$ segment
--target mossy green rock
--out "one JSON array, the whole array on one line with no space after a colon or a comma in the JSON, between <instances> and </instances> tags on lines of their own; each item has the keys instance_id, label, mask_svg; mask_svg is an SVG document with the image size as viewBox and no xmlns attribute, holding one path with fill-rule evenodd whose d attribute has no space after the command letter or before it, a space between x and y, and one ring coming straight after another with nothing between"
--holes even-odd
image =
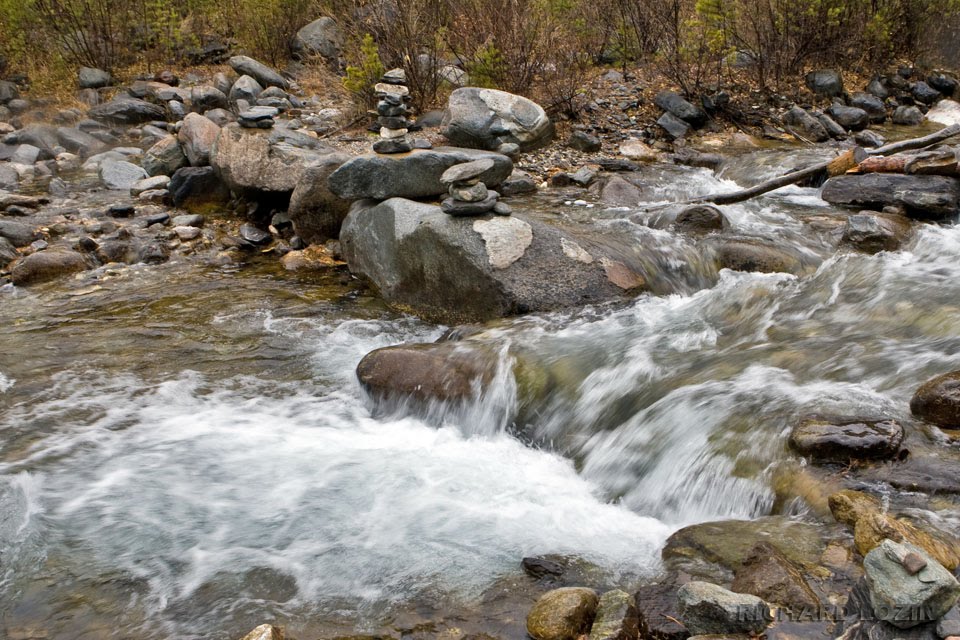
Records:
<instances>
[{"instance_id":1,"label":"mossy green rock","mask_svg":"<svg viewBox=\"0 0 960 640\"><path fill-rule=\"evenodd\" d=\"M526 625L528 634L535 640L574 640L580 635L590 629L597 611L599 599L596 593L591 589L579 587L568 587L550 591L539 598L528 615Z\"/></svg>"}]
</instances>

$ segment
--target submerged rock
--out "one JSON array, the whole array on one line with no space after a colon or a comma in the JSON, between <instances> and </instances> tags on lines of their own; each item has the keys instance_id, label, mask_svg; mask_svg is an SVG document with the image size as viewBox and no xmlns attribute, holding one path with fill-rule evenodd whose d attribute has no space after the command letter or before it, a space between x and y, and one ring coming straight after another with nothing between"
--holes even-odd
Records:
<instances>
[{"instance_id":1,"label":"submerged rock","mask_svg":"<svg viewBox=\"0 0 960 640\"><path fill-rule=\"evenodd\" d=\"M527 617L526 625L527 631L534 640L575 640L582 634L588 631L594 619L599 602L597 595L593 590L580 587L565 587L548 592L539 598Z\"/></svg>"},{"instance_id":2,"label":"submerged rock","mask_svg":"<svg viewBox=\"0 0 960 640\"><path fill-rule=\"evenodd\" d=\"M826 201L832 204L849 205L879 209L889 205L902 206L910 217L940 219L956 215L960 206L960 180L950 177L929 175L873 174L847 175L830 178L824 185L821 196Z\"/></svg>"},{"instance_id":3,"label":"submerged rock","mask_svg":"<svg viewBox=\"0 0 960 640\"><path fill-rule=\"evenodd\" d=\"M896 455L904 437L904 430L900 424L892 420L882 420L844 419L830 420L818 418L807 418L795 427L790 437L790 445L801 454L820 462L847 462L851 460L866 460L888 458Z\"/></svg>"},{"instance_id":4,"label":"submerged rock","mask_svg":"<svg viewBox=\"0 0 960 640\"><path fill-rule=\"evenodd\" d=\"M364 388L378 398L414 398L421 401L450 401L465 400L478 394L480 390L492 380L496 372L497 360L492 353L480 349L464 346L457 342L443 342L434 344L408 344L377 349L367 354L357 366L357 376Z\"/></svg>"},{"instance_id":5,"label":"submerged rock","mask_svg":"<svg viewBox=\"0 0 960 640\"><path fill-rule=\"evenodd\" d=\"M713 243L720 267L738 271L769 273L781 273L800 274L804 269L804 259L797 251L787 247L778 246L765 239L741 237L718 240Z\"/></svg>"},{"instance_id":6,"label":"submerged rock","mask_svg":"<svg viewBox=\"0 0 960 640\"><path fill-rule=\"evenodd\" d=\"M960 584L947 570L920 548L909 544L902 544L885 539L879 546L865 556L864 565L873 611L878 618L904 630L928 622L938 620L952 608L960 597Z\"/></svg>"},{"instance_id":7,"label":"submerged rock","mask_svg":"<svg viewBox=\"0 0 960 640\"><path fill-rule=\"evenodd\" d=\"M864 212L848 216L844 226L842 240L846 243L865 253L873 254L882 251L894 251L900 248L907 238L910 232L910 224L909 220L900 216L894 216L869 212Z\"/></svg>"},{"instance_id":8,"label":"submerged rock","mask_svg":"<svg viewBox=\"0 0 960 640\"><path fill-rule=\"evenodd\" d=\"M800 572L778 549L768 542L762 541L755 544L741 566L737 569L731 588L735 592L752 594L768 602L783 605L794 610L813 610L820 606L820 601Z\"/></svg>"},{"instance_id":9,"label":"submerged rock","mask_svg":"<svg viewBox=\"0 0 960 640\"><path fill-rule=\"evenodd\" d=\"M477 160L486 159L492 160L493 166L478 178L489 187L495 187L509 177L513 169L513 162L506 156L494 152L446 147L439 147L429 150L417 150L404 154L385 155L373 154L359 156L345 163L329 176L329 189L340 198L351 200L370 198L378 200L393 198L425 198L439 196L447 193L448 189L441 181L442 175L453 166Z\"/></svg>"},{"instance_id":10,"label":"submerged rock","mask_svg":"<svg viewBox=\"0 0 960 640\"><path fill-rule=\"evenodd\" d=\"M695 581L683 585L678 592L680 619L692 635L717 634L745 634L756 635L762 633L772 619L768 605L761 599L755 596L731 592L717 585L705 582Z\"/></svg>"},{"instance_id":11,"label":"submerged rock","mask_svg":"<svg viewBox=\"0 0 960 640\"><path fill-rule=\"evenodd\" d=\"M915 393L910 402L910 408L913 415L925 421L941 427L955 429L960 427L960 371L954 371L934 378L923 384Z\"/></svg>"},{"instance_id":12,"label":"submerged rock","mask_svg":"<svg viewBox=\"0 0 960 640\"><path fill-rule=\"evenodd\" d=\"M372 282L387 301L426 317L446 322L478 321L518 314L600 302L643 289L642 267L626 247L618 248L617 239L597 236L573 238L568 232L521 213L508 217L489 215L477 218L461 218L445 215L439 207L394 197L382 203L363 201L356 203L344 222L340 236L344 256L352 272Z\"/></svg>"},{"instance_id":13,"label":"submerged rock","mask_svg":"<svg viewBox=\"0 0 960 640\"><path fill-rule=\"evenodd\" d=\"M211 167L185 167L178 170L172 177L168 186L170 196L174 205L196 214L206 214L222 210L228 201L230 196L229 191L216 174L215 170Z\"/></svg>"},{"instance_id":14,"label":"submerged rock","mask_svg":"<svg viewBox=\"0 0 960 640\"><path fill-rule=\"evenodd\" d=\"M555 127L542 107L528 99L499 90L471 87L464 87L453 91L449 98L447 112L442 123L443 133L454 145L495 151L504 143L518 144L521 151L530 151L544 146L552 140Z\"/></svg>"},{"instance_id":15,"label":"submerged rock","mask_svg":"<svg viewBox=\"0 0 960 640\"><path fill-rule=\"evenodd\" d=\"M685 209L678 214L674 222L674 226L681 230L696 234L704 234L723 230L730 227L726 216L717 208L710 205L695 205Z\"/></svg>"},{"instance_id":16,"label":"submerged rock","mask_svg":"<svg viewBox=\"0 0 960 640\"><path fill-rule=\"evenodd\" d=\"M10 275L13 285L22 286L36 284L52 280L88 269L92 266L83 254L64 248L52 248L47 250L35 252L13 263Z\"/></svg>"}]
</instances>

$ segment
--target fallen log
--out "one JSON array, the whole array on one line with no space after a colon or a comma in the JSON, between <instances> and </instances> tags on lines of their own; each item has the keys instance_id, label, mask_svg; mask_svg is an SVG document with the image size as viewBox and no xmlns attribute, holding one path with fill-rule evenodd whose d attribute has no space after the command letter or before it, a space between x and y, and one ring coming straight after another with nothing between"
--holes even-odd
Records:
<instances>
[{"instance_id":1,"label":"fallen log","mask_svg":"<svg viewBox=\"0 0 960 640\"><path fill-rule=\"evenodd\" d=\"M667 206L713 203L718 205L739 203L782 187L792 185L824 175L828 175L832 164L836 171L839 167L849 164L849 158L841 159L852 151L856 157L856 148L828 161L795 171L736 192L713 194L702 196ZM864 151L866 156L884 156L908 150L921 149L937 144L960 134L960 125L951 125L941 130L923 137L898 142ZM842 173L855 165L849 165ZM650 208L659 209L664 205Z\"/></svg>"},{"instance_id":2,"label":"fallen log","mask_svg":"<svg viewBox=\"0 0 960 640\"><path fill-rule=\"evenodd\" d=\"M870 156L856 166L848 170L846 173L860 174L861 173L905 173L907 158L903 156Z\"/></svg>"}]
</instances>

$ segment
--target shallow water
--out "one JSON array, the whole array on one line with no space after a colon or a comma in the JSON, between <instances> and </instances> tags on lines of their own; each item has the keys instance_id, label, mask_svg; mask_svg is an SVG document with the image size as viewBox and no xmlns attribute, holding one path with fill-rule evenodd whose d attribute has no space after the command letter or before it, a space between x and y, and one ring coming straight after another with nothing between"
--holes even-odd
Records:
<instances>
[{"instance_id":1,"label":"shallow water","mask_svg":"<svg viewBox=\"0 0 960 640\"><path fill-rule=\"evenodd\" d=\"M286 624L294 638L383 630L414 609L425 617L478 607L485 590L504 576L515 575L522 556L551 553L581 555L630 583L658 572L659 551L670 532L690 522L765 515L778 509L775 474L800 464L785 446L786 433L799 416L812 412L896 417L907 425L911 449L956 453L938 436L911 422L906 402L920 381L960 365L960 227L924 225L902 253L868 256L836 251L836 233L804 221L808 216L837 216L812 190L791 187L746 204L723 207L736 232L776 238L823 262L807 277L702 271L673 281L676 292L617 305L500 321L470 340L492 343L506 355L519 349L551 373L551 394L532 411L518 412L516 382L506 372L471 406L422 418L415 412L375 413L353 376L357 361L373 348L404 342L436 340L446 329L396 314L339 272L316 278L292 277L265 263L237 269L182 262L94 275L28 290L0 289L0 478L0 627L24 637L79 638L236 638L264 620ZM559 224L575 225L587 215L617 232L627 231L665 262L693 246L666 231L625 221L634 211L566 206L542 203ZM737 186L702 169L651 168L651 203ZM762 153L756 167L785 162Z\"/></svg>"}]
</instances>

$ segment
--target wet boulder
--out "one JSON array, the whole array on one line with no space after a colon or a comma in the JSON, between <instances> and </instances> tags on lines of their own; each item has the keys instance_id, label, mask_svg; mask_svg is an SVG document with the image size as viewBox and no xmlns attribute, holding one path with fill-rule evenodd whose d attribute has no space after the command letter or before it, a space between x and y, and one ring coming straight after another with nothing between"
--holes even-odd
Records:
<instances>
[{"instance_id":1,"label":"wet boulder","mask_svg":"<svg viewBox=\"0 0 960 640\"><path fill-rule=\"evenodd\" d=\"M580 587L565 587L548 592L537 600L527 617L526 626L528 634L535 640L575 640L591 628L599 602L597 595L593 590Z\"/></svg>"},{"instance_id":2,"label":"wet boulder","mask_svg":"<svg viewBox=\"0 0 960 640\"><path fill-rule=\"evenodd\" d=\"M599 189L599 196L601 201L608 206L623 207L634 207L638 205L642 197L642 193L639 187L620 176L612 175L603 180Z\"/></svg>"},{"instance_id":3,"label":"wet boulder","mask_svg":"<svg viewBox=\"0 0 960 640\"><path fill-rule=\"evenodd\" d=\"M521 151L530 151L547 145L554 137L554 126L542 107L526 98L498 90L473 87L464 87L453 91L449 97L448 106L442 125L442 133L453 145L495 151L504 143L518 144Z\"/></svg>"},{"instance_id":4,"label":"wet boulder","mask_svg":"<svg viewBox=\"0 0 960 640\"><path fill-rule=\"evenodd\" d=\"M869 121L873 123L883 123L887 118L886 108L882 100L876 96L869 93L861 92L856 92L850 97L849 106L862 110L868 114Z\"/></svg>"},{"instance_id":5,"label":"wet boulder","mask_svg":"<svg viewBox=\"0 0 960 640\"><path fill-rule=\"evenodd\" d=\"M859 175L845 175L831 178L825 183L820 196L831 204L846 205L879 209L891 205L903 207L909 217L923 219L940 219L955 216L960 208L960 180L948 176L870 173Z\"/></svg>"},{"instance_id":6,"label":"wet boulder","mask_svg":"<svg viewBox=\"0 0 960 640\"><path fill-rule=\"evenodd\" d=\"M873 254L882 251L897 251L910 235L910 224L909 220L900 216L881 214L870 212L863 212L848 216L843 228L843 242L865 253Z\"/></svg>"},{"instance_id":7,"label":"wet boulder","mask_svg":"<svg viewBox=\"0 0 960 640\"><path fill-rule=\"evenodd\" d=\"M949 97L954 94L958 86L958 81L954 76L940 72L936 72L929 75L926 80L927 84L945 96Z\"/></svg>"},{"instance_id":8,"label":"wet boulder","mask_svg":"<svg viewBox=\"0 0 960 640\"><path fill-rule=\"evenodd\" d=\"M723 634L742 634L757 635L763 632L772 620L769 607L762 599L752 595L735 593L714 584L694 580L682 586L678 592L680 619L692 635Z\"/></svg>"},{"instance_id":9,"label":"wet boulder","mask_svg":"<svg viewBox=\"0 0 960 640\"><path fill-rule=\"evenodd\" d=\"M707 123L708 116L704 110L687 101L677 93L669 91L662 91L655 96L654 102L660 109L671 114L695 128L698 128Z\"/></svg>"},{"instance_id":10,"label":"wet boulder","mask_svg":"<svg viewBox=\"0 0 960 640\"><path fill-rule=\"evenodd\" d=\"M916 101L922 104L930 105L936 102L944 96L941 93L923 81L918 81L911 86L911 94Z\"/></svg>"},{"instance_id":11,"label":"wet boulder","mask_svg":"<svg viewBox=\"0 0 960 640\"><path fill-rule=\"evenodd\" d=\"M694 205L683 210L675 217L674 226L679 230L694 234L704 234L722 231L730 227L726 217L718 208L710 205Z\"/></svg>"},{"instance_id":12,"label":"wet boulder","mask_svg":"<svg viewBox=\"0 0 960 640\"><path fill-rule=\"evenodd\" d=\"M172 175L179 169L188 165L189 161L184 152L176 136L170 135L160 140L147 150L141 160L141 165L149 176Z\"/></svg>"},{"instance_id":13,"label":"wet boulder","mask_svg":"<svg viewBox=\"0 0 960 640\"><path fill-rule=\"evenodd\" d=\"M478 177L488 187L495 187L508 178L513 170L513 163L507 156L494 152L448 147L438 147L430 150L414 150L405 154L368 154L353 158L331 173L328 181L330 190L342 199L355 200L367 198L381 200L392 198L426 198L447 194L448 186L441 183L440 177L454 165L485 159L493 160L493 167Z\"/></svg>"},{"instance_id":14,"label":"wet boulder","mask_svg":"<svg viewBox=\"0 0 960 640\"><path fill-rule=\"evenodd\" d=\"M344 257L353 273L370 281L387 301L425 317L445 322L479 321L512 315L601 302L644 290L643 266L619 238L574 235L516 210L512 216L452 217L436 206L395 197L384 202L360 201L354 204L341 229L340 240Z\"/></svg>"},{"instance_id":15,"label":"wet boulder","mask_svg":"<svg viewBox=\"0 0 960 640\"><path fill-rule=\"evenodd\" d=\"M64 248L52 248L36 252L18 260L11 267L10 278L14 285L23 286L41 283L86 270L93 266L83 254Z\"/></svg>"},{"instance_id":16,"label":"wet boulder","mask_svg":"<svg viewBox=\"0 0 960 640\"><path fill-rule=\"evenodd\" d=\"M856 107L846 106L839 104L834 104L826 110L830 117L846 130L858 131L865 128L870 123L870 118L867 111Z\"/></svg>"},{"instance_id":17,"label":"wet boulder","mask_svg":"<svg viewBox=\"0 0 960 640\"><path fill-rule=\"evenodd\" d=\"M288 213L298 237L311 244L337 238L344 220L349 212L351 201L339 197L330 190L328 180L331 174L351 158L347 154L333 153L324 156L304 171L303 176L292 193Z\"/></svg>"},{"instance_id":18,"label":"wet boulder","mask_svg":"<svg viewBox=\"0 0 960 640\"><path fill-rule=\"evenodd\" d=\"M757 542L768 541L782 553L788 560L798 566L816 566L826 546L823 537L825 533L821 526L801 522L780 516L768 516L749 521L743 520L732 520L702 523L682 528L669 537L661 553L664 564L668 570L686 573L700 579L722 582L730 582L736 570L743 565Z\"/></svg>"},{"instance_id":19,"label":"wet boulder","mask_svg":"<svg viewBox=\"0 0 960 640\"><path fill-rule=\"evenodd\" d=\"M256 80L259 84L266 87L275 86L285 90L289 89L289 83L276 71L265 64L246 56L234 56L229 59L228 63L238 75L251 77Z\"/></svg>"},{"instance_id":20,"label":"wet boulder","mask_svg":"<svg viewBox=\"0 0 960 640\"><path fill-rule=\"evenodd\" d=\"M813 141L818 142L823 142L829 140L831 136L822 124L813 116L801 107L795 105L784 114L783 120L785 124L797 130Z\"/></svg>"},{"instance_id":21,"label":"wet boulder","mask_svg":"<svg viewBox=\"0 0 960 640\"><path fill-rule=\"evenodd\" d=\"M378 400L413 398L420 401L460 401L476 396L483 387L491 382L496 372L497 361L493 354L484 350L454 342L441 342L430 344L407 344L377 349L367 354L357 366L357 376L362 386Z\"/></svg>"},{"instance_id":22,"label":"wet boulder","mask_svg":"<svg viewBox=\"0 0 960 640\"><path fill-rule=\"evenodd\" d=\"M795 611L812 610L820 607L820 601L796 566L769 542L762 541L755 544L741 566L737 568L731 588L734 592L752 594L768 602L785 606Z\"/></svg>"},{"instance_id":23,"label":"wet boulder","mask_svg":"<svg viewBox=\"0 0 960 640\"><path fill-rule=\"evenodd\" d=\"M711 241L720 267L738 271L769 273L781 273L800 274L805 268L808 260L794 249L777 245L764 238L732 237Z\"/></svg>"},{"instance_id":24,"label":"wet boulder","mask_svg":"<svg viewBox=\"0 0 960 640\"><path fill-rule=\"evenodd\" d=\"M803 419L793 430L790 437L790 444L798 452L816 462L840 462L845 463L851 460L873 460L895 457L904 438L904 431L901 425L894 420L882 419L877 420L854 418L826 419L815 417Z\"/></svg>"},{"instance_id":25,"label":"wet boulder","mask_svg":"<svg viewBox=\"0 0 960 640\"><path fill-rule=\"evenodd\" d=\"M866 555L864 561L865 575L874 614L880 619L902 629L906 629L941 618L955 605L960 595L960 584L944 567L918 547L885 539L879 546Z\"/></svg>"},{"instance_id":26,"label":"wet boulder","mask_svg":"<svg viewBox=\"0 0 960 640\"><path fill-rule=\"evenodd\" d=\"M911 413L918 418L941 427L953 429L960 428L960 371L954 371L934 378L923 384L915 393L910 402Z\"/></svg>"},{"instance_id":27,"label":"wet boulder","mask_svg":"<svg viewBox=\"0 0 960 640\"><path fill-rule=\"evenodd\" d=\"M897 125L912 126L919 125L923 120L924 116L920 109L912 105L899 105L894 111L891 117L892 122Z\"/></svg>"},{"instance_id":28,"label":"wet boulder","mask_svg":"<svg viewBox=\"0 0 960 640\"><path fill-rule=\"evenodd\" d=\"M119 125L135 125L157 120L161 121L166 120L166 112L163 107L135 98L118 97L118 98L94 107L90 110L88 115L93 119Z\"/></svg>"},{"instance_id":29,"label":"wet boulder","mask_svg":"<svg viewBox=\"0 0 960 640\"><path fill-rule=\"evenodd\" d=\"M805 78L805 83L808 89L818 96L827 97L835 97L842 96L844 92L844 87L842 78L839 72L827 69L823 69L808 73Z\"/></svg>"},{"instance_id":30,"label":"wet boulder","mask_svg":"<svg viewBox=\"0 0 960 640\"><path fill-rule=\"evenodd\" d=\"M636 607L632 597L627 593L621 590L612 590L604 593L600 597L595 619L590 630L589 640L636 640L639 636L639 622Z\"/></svg>"}]
</instances>

